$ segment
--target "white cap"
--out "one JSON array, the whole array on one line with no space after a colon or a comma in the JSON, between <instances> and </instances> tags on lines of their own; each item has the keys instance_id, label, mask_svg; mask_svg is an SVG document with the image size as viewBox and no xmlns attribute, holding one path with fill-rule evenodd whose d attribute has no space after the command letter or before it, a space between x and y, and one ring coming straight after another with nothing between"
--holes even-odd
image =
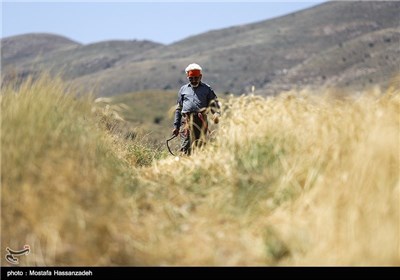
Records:
<instances>
[{"instance_id":1,"label":"white cap","mask_svg":"<svg viewBox=\"0 0 400 280\"><path fill-rule=\"evenodd\" d=\"M198 70L202 71L202 70L201 66L195 63L191 63L193 64L189 64L186 68L185 71L186 73L192 70Z\"/></svg>"}]
</instances>

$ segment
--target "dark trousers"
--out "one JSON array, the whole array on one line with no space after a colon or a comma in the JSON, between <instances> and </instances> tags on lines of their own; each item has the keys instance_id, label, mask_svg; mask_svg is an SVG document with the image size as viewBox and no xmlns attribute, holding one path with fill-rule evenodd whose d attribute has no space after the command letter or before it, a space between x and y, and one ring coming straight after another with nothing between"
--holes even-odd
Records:
<instances>
[{"instance_id":1,"label":"dark trousers","mask_svg":"<svg viewBox=\"0 0 400 280\"><path fill-rule=\"evenodd\" d=\"M183 119L182 126L183 124L183 129L180 134L181 140L181 151L185 154L190 155L193 147L199 147L205 144L207 129L208 129L207 116L206 114L196 113L192 113L190 114L184 114Z\"/></svg>"}]
</instances>

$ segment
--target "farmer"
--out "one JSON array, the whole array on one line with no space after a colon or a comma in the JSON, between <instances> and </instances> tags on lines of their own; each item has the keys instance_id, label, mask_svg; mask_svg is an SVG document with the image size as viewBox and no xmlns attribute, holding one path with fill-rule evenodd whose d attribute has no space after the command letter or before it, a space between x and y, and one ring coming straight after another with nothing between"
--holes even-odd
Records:
<instances>
[{"instance_id":1,"label":"farmer","mask_svg":"<svg viewBox=\"0 0 400 280\"><path fill-rule=\"evenodd\" d=\"M220 108L216 95L211 87L207 84L201 82L202 76L202 69L198 64L192 63L185 70L189 83L181 87L178 93L177 107L175 113L173 135L177 136L180 132L181 140L181 152L187 155L190 155L192 146L202 146L205 142L205 138L208 128L207 114L209 109L213 115L213 119L214 123L218 123L220 114L219 110ZM180 131L181 126L184 128Z\"/></svg>"}]
</instances>

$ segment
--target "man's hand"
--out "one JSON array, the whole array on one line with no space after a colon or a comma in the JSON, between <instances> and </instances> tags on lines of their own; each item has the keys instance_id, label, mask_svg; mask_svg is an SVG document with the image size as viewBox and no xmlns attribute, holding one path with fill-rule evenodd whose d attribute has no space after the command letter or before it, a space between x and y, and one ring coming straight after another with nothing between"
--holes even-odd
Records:
<instances>
[{"instance_id":1,"label":"man's hand","mask_svg":"<svg viewBox=\"0 0 400 280\"><path fill-rule=\"evenodd\" d=\"M179 133L179 129L178 128L174 128L172 132L173 135L178 136Z\"/></svg>"},{"instance_id":2,"label":"man's hand","mask_svg":"<svg viewBox=\"0 0 400 280\"><path fill-rule=\"evenodd\" d=\"M217 113L217 112L213 114L213 120L214 124L218 124L219 123L219 119L220 113Z\"/></svg>"}]
</instances>

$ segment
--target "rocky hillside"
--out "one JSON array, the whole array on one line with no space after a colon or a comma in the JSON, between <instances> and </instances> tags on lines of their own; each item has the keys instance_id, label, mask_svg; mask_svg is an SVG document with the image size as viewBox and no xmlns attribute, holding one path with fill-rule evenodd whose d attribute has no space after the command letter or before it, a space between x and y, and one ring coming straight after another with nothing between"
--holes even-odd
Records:
<instances>
[{"instance_id":1,"label":"rocky hillside","mask_svg":"<svg viewBox=\"0 0 400 280\"><path fill-rule=\"evenodd\" d=\"M182 83L186 82L183 70L189 63L196 62L204 66L204 81L212 84L217 92L231 92L237 94L249 91L252 86L266 94L273 94L296 87L324 85L363 88L372 84L385 86L395 74L399 73L400 57L400 2L390 1L366 2L329 2L298 12L281 17L251 24L211 31L167 45L146 41L110 41L87 45L82 45L62 37L52 35L32 34L2 39L2 59L3 79L15 76L26 76L48 68L54 73L62 72L65 78L94 91L100 96L110 96L135 91L151 89L177 89Z\"/></svg>"}]
</instances>

